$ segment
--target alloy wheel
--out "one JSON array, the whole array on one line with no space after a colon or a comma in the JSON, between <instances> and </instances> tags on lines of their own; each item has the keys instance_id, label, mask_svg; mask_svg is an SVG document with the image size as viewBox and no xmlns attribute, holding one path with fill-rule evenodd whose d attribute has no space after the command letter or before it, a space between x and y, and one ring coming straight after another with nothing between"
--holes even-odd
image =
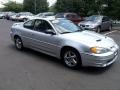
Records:
<instances>
[{"instance_id":1,"label":"alloy wheel","mask_svg":"<svg viewBox=\"0 0 120 90\"><path fill-rule=\"evenodd\" d=\"M64 55L64 60L65 64L69 67L76 67L78 63L78 58L75 52L71 51L67 51Z\"/></svg>"}]
</instances>

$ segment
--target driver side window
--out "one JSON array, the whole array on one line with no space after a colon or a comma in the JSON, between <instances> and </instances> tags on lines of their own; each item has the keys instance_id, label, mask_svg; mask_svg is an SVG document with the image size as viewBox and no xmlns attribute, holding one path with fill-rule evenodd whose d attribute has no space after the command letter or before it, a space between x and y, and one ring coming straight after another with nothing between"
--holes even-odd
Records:
<instances>
[{"instance_id":1,"label":"driver side window","mask_svg":"<svg viewBox=\"0 0 120 90\"><path fill-rule=\"evenodd\" d=\"M43 20L36 20L35 23L35 27L34 25L35 31L44 32L49 29L52 30L53 28L52 27L47 21Z\"/></svg>"}]
</instances>

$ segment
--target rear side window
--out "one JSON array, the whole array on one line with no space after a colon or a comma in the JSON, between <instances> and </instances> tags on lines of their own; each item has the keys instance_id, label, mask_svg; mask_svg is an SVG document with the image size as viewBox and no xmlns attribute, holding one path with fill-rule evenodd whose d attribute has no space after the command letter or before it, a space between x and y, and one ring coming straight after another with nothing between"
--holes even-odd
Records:
<instances>
[{"instance_id":1,"label":"rear side window","mask_svg":"<svg viewBox=\"0 0 120 90\"><path fill-rule=\"evenodd\" d=\"M33 30L34 28L34 24L35 20L31 20L25 23L24 24L24 28L30 29Z\"/></svg>"},{"instance_id":2,"label":"rear side window","mask_svg":"<svg viewBox=\"0 0 120 90\"><path fill-rule=\"evenodd\" d=\"M52 27L47 21L43 20L36 20L35 23L34 27L35 31L44 32L49 29L54 29Z\"/></svg>"},{"instance_id":3,"label":"rear side window","mask_svg":"<svg viewBox=\"0 0 120 90\"><path fill-rule=\"evenodd\" d=\"M59 18L64 18L64 14L60 13L62 14L58 14L54 17Z\"/></svg>"}]
</instances>

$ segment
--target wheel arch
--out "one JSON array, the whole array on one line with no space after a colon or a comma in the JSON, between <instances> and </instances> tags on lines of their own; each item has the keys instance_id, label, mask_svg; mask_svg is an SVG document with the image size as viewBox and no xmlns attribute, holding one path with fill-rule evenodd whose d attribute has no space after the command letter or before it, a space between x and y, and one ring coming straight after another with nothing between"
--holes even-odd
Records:
<instances>
[{"instance_id":1,"label":"wheel arch","mask_svg":"<svg viewBox=\"0 0 120 90\"><path fill-rule=\"evenodd\" d=\"M75 68L82 66L82 60L80 52L75 48L70 46L66 46L62 47L60 54L61 60L63 60L63 56L65 51L66 50L70 49L75 50L75 53L76 51L78 56L79 54L78 58L79 56L79 63L77 67Z\"/></svg>"},{"instance_id":2,"label":"wheel arch","mask_svg":"<svg viewBox=\"0 0 120 90\"><path fill-rule=\"evenodd\" d=\"M18 35L14 35L14 39L19 38L21 39L22 38Z\"/></svg>"},{"instance_id":3,"label":"wheel arch","mask_svg":"<svg viewBox=\"0 0 120 90\"><path fill-rule=\"evenodd\" d=\"M61 58L65 50L70 49L75 50L79 55L81 59L81 56L78 50L75 48L71 46L64 46L61 48L60 55Z\"/></svg>"}]
</instances>

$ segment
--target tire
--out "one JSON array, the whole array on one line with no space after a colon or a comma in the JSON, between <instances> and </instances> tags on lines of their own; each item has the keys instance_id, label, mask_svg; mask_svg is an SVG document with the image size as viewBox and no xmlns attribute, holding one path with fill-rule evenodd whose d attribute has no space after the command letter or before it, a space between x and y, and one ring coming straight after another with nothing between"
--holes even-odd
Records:
<instances>
[{"instance_id":1,"label":"tire","mask_svg":"<svg viewBox=\"0 0 120 90\"><path fill-rule=\"evenodd\" d=\"M24 17L23 22L27 21L27 18L25 18Z\"/></svg>"},{"instance_id":2,"label":"tire","mask_svg":"<svg viewBox=\"0 0 120 90\"><path fill-rule=\"evenodd\" d=\"M17 37L14 39L15 43L15 47L19 50L23 50L23 45L22 41L20 37Z\"/></svg>"},{"instance_id":3,"label":"tire","mask_svg":"<svg viewBox=\"0 0 120 90\"><path fill-rule=\"evenodd\" d=\"M3 19L5 19L5 16L3 16Z\"/></svg>"},{"instance_id":4,"label":"tire","mask_svg":"<svg viewBox=\"0 0 120 90\"><path fill-rule=\"evenodd\" d=\"M67 67L72 69L76 69L80 67L81 67L82 63L81 62L80 54L74 49L68 49L64 50L64 51L62 55L62 59L66 67L67 65Z\"/></svg>"},{"instance_id":5,"label":"tire","mask_svg":"<svg viewBox=\"0 0 120 90\"><path fill-rule=\"evenodd\" d=\"M101 28L99 26L96 31L98 33L100 33L101 32Z\"/></svg>"},{"instance_id":6,"label":"tire","mask_svg":"<svg viewBox=\"0 0 120 90\"><path fill-rule=\"evenodd\" d=\"M107 30L111 31L112 29L112 25L108 27L110 28Z\"/></svg>"}]
</instances>

